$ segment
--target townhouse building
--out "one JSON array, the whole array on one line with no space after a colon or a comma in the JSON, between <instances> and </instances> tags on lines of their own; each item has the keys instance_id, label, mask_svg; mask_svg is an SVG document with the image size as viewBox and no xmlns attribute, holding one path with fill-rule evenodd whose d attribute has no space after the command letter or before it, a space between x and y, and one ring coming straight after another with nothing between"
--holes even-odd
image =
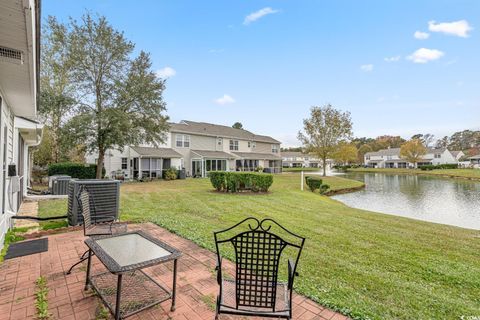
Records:
<instances>
[{"instance_id":1,"label":"townhouse building","mask_svg":"<svg viewBox=\"0 0 480 320\"><path fill-rule=\"evenodd\" d=\"M163 171L170 168L184 169L187 176L198 177L206 177L209 171L262 171L272 173L280 173L282 166L282 159L280 155L280 141L268 136L255 134L249 131L216 124L184 120L178 123L171 123L166 142L156 148L150 145L130 146L121 151L117 150L108 150L105 157L104 165L108 176L122 175L127 179L137 179L142 177L159 178ZM87 163L95 163L96 155L87 155Z\"/></svg>"}]
</instances>

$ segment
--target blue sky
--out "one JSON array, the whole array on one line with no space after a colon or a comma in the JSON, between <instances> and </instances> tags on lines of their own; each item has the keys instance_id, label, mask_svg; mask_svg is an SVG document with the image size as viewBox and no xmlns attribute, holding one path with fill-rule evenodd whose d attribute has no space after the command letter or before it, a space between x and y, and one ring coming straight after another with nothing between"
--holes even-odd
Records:
<instances>
[{"instance_id":1,"label":"blue sky","mask_svg":"<svg viewBox=\"0 0 480 320\"><path fill-rule=\"evenodd\" d=\"M155 70L168 78L165 96L172 121L185 119L230 125L237 121L243 122L245 128L260 134L267 134L281 140L285 146L297 146L296 136L312 105L331 104L352 114L355 136L401 135L406 138L416 133L433 133L439 137L464 129L480 129L480 1L471 0L361 1L357 0L313 1L138 1L88 0L77 1L43 0L42 16L54 15L65 22L69 16L77 18L86 10L106 16L114 27L125 32L126 37L136 44L136 50L142 49L151 53Z\"/></svg>"}]
</instances>

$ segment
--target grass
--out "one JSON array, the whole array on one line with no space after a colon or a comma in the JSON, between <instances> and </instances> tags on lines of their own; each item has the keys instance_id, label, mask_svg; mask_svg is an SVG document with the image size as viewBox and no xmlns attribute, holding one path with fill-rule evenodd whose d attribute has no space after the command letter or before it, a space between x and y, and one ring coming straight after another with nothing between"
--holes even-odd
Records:
<instances>
[{"instance_id":1,"label":"grass","mask_svg":"<svg viewBox=\"0 0 480 320\"><path fill-rule=\"evenodd\" d=\"M454 178L463 178L480 179L480 169L438 169L425 171L418 169L394 168L352 168L347 171L358 172L374 172L396 174L410 174L433 175L437 175Z\"/></svg>"},{"instance_id":2,"label":"grass","mask_svg":"<svg viewBox=\"0 0 480 320\"><path fill-rule=\"evenodd\" d=\"M45 277L41 276L35 282L36 286L35 297L35 304L37 312L36 317L37 319L42 320L50 319L51 315L48 310L48 291L47 281Z\"/></svg>"},{"instance_id":3,"label":"grass","mask_svg":"<svg viewBox=\"0 0 480 320\"><path fill-rule=\"evenodd\" d=\"M121 220L150 221L166 228L209 249L214 250L212 231L223 229L250 215L260 218L271 217L307 239L299 267L300 276L295 283L296 290L322 304L357 319L453 319L480 314L480 254L480 239L478 231L469 230L354 209L319 194L299 190L300 178L298 174L276 175L270 193L265 195L236 195L215 193L207 179L193 179L130 184L123 185L121 189ZM328 177L323 180L335 190L360 186L360 182L334 177ZM57 200L50 208L64 212L66 204L63 199L63 208Z\"/></svg>"},{"instance_id":4,"label":"grass","mask_svg":"<svg viewBox=\"0 0 480 320\"><path fill-rule=\"evenodd\" d=\"M304 167L292 167L290 168L282 168L282 172L302 172L300 171L309 172L319 172L323 169L322 168L318 168Z\"/></svg>"},{"instance_id":5,"label":"grass","mask_svg":"<svg viewBox=\"0 0 480 320\"><path fill-rule=\"evenodd\" d=\"M39 205L38 216L43 218L50 217L66 215L67 213L66 200L60 199L61 200L39 201ZM47 230L59 228L68 226L68 223L66 219L59 219L53 220L39 222L41 230Z\"/></svg>"},{"instance_id":6,"label":"grass","mask_svg":"<svg viewBox=\"0 0 480 320\"><path fill-rule=\"evenodd\" d=\"M6 234L5 235L4 245L1 251L0 252L0 263L3 262L5 256L7 252L9 245L12 243L24 240L26 239L22 236L16 234L17 230L21 228L16 228L12 230L8 230Z\"/></svg>"}]
</instances>

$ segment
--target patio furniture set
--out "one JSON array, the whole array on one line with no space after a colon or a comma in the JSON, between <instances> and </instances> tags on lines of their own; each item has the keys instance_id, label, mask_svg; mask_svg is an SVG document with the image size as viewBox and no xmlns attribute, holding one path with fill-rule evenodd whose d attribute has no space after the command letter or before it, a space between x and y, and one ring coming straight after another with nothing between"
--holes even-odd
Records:
<instances>
[{"instance_id":1,"label":"patio furniture set","mask_svg":"<svg viewBox=\"0 0 480 320\"><path fill-rule=\"evenodd\" d=\"M87 260L85 290L93 288L116 319L123 319L167 300L171 299L171 311L175 310L178 259L182 256L180 251L142 231L127 231L126 224L113 221L106 222L95 216L95 206L87 188L83 186L76 197L83 217L84 235L88 238L84 241L88 249L67 272L68 275L75 266ZM250 217L227 229L213 233L217 254L217 264L216 268L219 291L216 301L216 309L215 320L222 314L283 318L292 319L292 297L294 280L297 275L297 267L305 239L289 231L272 219L260 220ZM173 281L171 291L142 270L168 261L173 263ZM229 276L224 276L222 270L222 258L226 252L235 253L235 275L232 280ZM92 275L92 256L97 257L107 271ZM290 256L287 260L286 282L279 281L279 267L285 259L285 252Z\"/></svg>"}]
</instances>

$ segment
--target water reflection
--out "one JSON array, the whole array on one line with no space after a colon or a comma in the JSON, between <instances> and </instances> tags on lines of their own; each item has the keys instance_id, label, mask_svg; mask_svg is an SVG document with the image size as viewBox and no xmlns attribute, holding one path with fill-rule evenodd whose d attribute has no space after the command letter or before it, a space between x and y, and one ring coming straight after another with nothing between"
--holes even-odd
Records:
<instances>
[{"instance_id":1,"label":"water reflection","mask_svg":"<svg viewBox=\"0 0 480 320\"><path fill-rule=\"evenodd\" d=\"M357 192L332 197L352 207L440 223L475 229L480 229L480 182L424 176L406 175L396 175L373 173L348 173L345 177L362 181L366 184L366 189Z\"/></svg>"}]
</instances>

